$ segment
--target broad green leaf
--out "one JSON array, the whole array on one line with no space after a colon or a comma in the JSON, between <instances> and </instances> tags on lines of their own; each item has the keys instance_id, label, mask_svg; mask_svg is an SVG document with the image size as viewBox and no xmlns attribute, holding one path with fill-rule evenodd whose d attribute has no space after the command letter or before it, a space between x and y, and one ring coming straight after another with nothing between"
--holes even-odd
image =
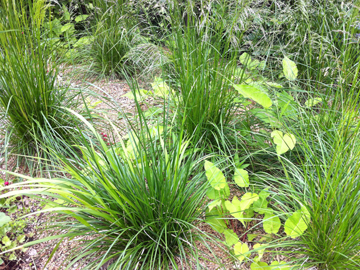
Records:
<instances>
[{"instance_id":1,"label":"broad green leaf","mask_svg":"<svg viewBox=\"0 0 360 270\"><path fill-rule=\"evenodd\" d=\"M268 202L265 198L260 197L259 200L255 201L253 205L254 211L258 212L260 214L266 214L264 213L268 212L272 210L267 208Z\"/></svg>"},{"instance_id":2,"label":"broad green leaf","mask_svg":"<svg viewBox=\"0 0 360 270\"><path fill-rule=\"evenodd\" d=\"M156 117L157 116L163 112L163 108L153 107L148 108L145 112L145 114L144 114L146 118L152 117Z\"/></svg>"},{"instance_id":3,"label":"broad green leaf","mask_svg":"<svg viewBox=\"0 0 360 270\"><path fill-rule=\"evenodd\" d=\"M157 77L155 77L154 82L151 84L154 91L153 95L158 96L164 98L168 96L171 93L170 88L161 78Z\"/></svg>"},{"instance_id":4,"label":"broad green leaf","mask_svg":"<svg viewBox=\"0 0 360 270\"><path fill-rule=\"evenodd\" d=\"M89 17L89 15L80 15L76 17L75 20L76 22L80 22L86 20L87 17Z\"/></svg>"},{"instance_id":5,"label":"broad green leaf","mask_svg":"<svg viewBox=\"0 0 360 270\"><path fill-rule=\"evenodd\" d=\"M12 255L9 256L9 260L12 261L16 260L17 258L14 252L10 254Z\"/></svg>"},{"instance_id":6,"label":"broad green leaf","mask_svg":"<svg viewBox=\"0 0 360 270\"><path fill-rule=\"evenodd\" d=\"M306 221L306 216L302 214L303 213L299 210L295 212L294 212L286 221L284 225L284 230L286 234L292 238L296 238L302 235L308 227Z\"/></svg>"},{"instance_id":7,"label":"broad green leaf","mask_svg":"<svg viewBox=\"0 0 360 270\"><path fill-rule=\"evenodd\" d=\"M83 46L91 44L92 40L92 38L88 37L83 37L79 39L73 46L75 48L83 47Z\"/></svg>"},{"instance_id":8,"label":"broad green leaf","mask_svg":"<svg viewBox=\"0 0 360 270\"><path fill-rule=\"evenodd\" d=\"M4 236L2 239L2 243L6 246L10 246L12 242L9 238L8 236Z\"/></svg>"},{"instance_id":9,"label":"broad green leaf","mask_svg":"<svg viewBox=\"0 0 360 270\"><path fill-rule=\"evenodd\" d=\"M248 69L253 70L259 67L260 63L260 61L256 59L252 60L252 61L248 63L247 68L250 68Z\"/></svg>"},{"instance_id":10,"label":"broad green leaf","mask_svg":"<svg viewBox=\"0 0 360 270\"><path fill-rule=\"evenodd\" d=\"M249 176L247 171L239 168L235 168L235 169L234 177L233 178L236 184L241 187L248 187L249 185Z\"/></svg>"},{"instance_id":11,"label":"broad green leaf","mask_svg":"<svg viewBox=\"0 0 360 270\"><path fill-rule=\"evenodd\" d=\"M248 240L249 242L250 240L250 242L258 236L258 234L247 234Z\"/></svg>"},{"instance_id":12,"label":"broad green leaf","mask_svg":"<svg viewBox=\"0 0 360 270\"><path fill-rule=\"evenodd\" d=\"M4 213L2 212L0 212L0 227L1 227L11 221L11 218Z\"/></svg>"},{"instance_id":13,"label":"broad green leaf","mask_svg":"<svg viewBox=\"0 0 360 270\"><path fill-rule=\"evenodd\" d=\"M243 218L243 213L240 207L240 202L236 196L235 195L232 201L233 202L227 201L225 201L225 206L228 211L229 211L232 216L240 220L241 219Z\"/></svg>"},{"instance_id":14,"label":"broad green leaf","mask_svg":"<svg viewBox=\"0 0 360 270\"><path fill-rule=\"evenodd\" d=\"M245 65L249 65L247 64L252 61L250 55L247 53L243 53L239 58L241 64Z\"/></svg>"},{"instance_id":15,"label":"broad green leaf","mask_svg":"<svg viewBox=\"0 0 360 270\"><path fill-rule=\"evenodd\" d=\"M273 82L266 82L266 84L272 87L279 88L283 88L283 86L277 83Z\"/></svg>"},{"instance_id":16,"label":"broad green leaf","mask_svg":"<svg viewBox=\"0 0 360 270\"><path fill-rule=\"evenodd\" d=\"M308 223L310 222L311 216L308 210L305 206L301 206L300 211L305 221Z\"/></svg>"},{"instance_id":17,"label":"broad green leaf","mask_svg":"<svg viewBox=\"0 0 360 270\"><path fill-rule=\"evenodd\" d=\"M296 141L295 135L286 133L288 134L283 135L283 132L276 130L271 133L271 137L273 138L274 142L276 145L276 151L278 155L280 155L286 152L290 149L292 150L295 147Z\"/></svg>"},{"instance_id":18,"label":"broad green leaf","mask_svg":"<svg viewBox=\"0 0 360 270\"><path fill-rule=\"evenodd\" d=\"M264 247L267 245L256 243L253 247L254 251L255 249L259 255L258 257L258 261L259 259L260 261L263 256L266 250Z\"/></svg>"},{"instance_id":19,"label":"broad green leaf","mask_svg":"<svg viewBox=\"0 0 360 270\"><path fill-rule=\"evenodd\" d=\"M217 190L220 190L226 187L227 185L226 179L220 169L217 168L212 162L206 161L205 160L204 169L205 167L206 176L212 187Z\"/></svg>"},{"instance_id":20,"label":"broad green leaf","mask_svg":"<svg viewBox=\"0 0 360 270\"><path fill-rule=\"evenodd\" d=\"M305 106L309 108L314 106L322 102L322 99L320 98L312 98L314 99L309 99L305 102Z\"/></svg>"},{"instance_id":21,"label":"broad green leaf","mask_svg":"<svg viewBox=\"0 0 360 270\"><path fill-rule=\"evenodd\" d=\"M268 188L264 188L266 189L261 190L259 194L259 197L264 200L271 194L268 192Z\"/></svg>"},{"instance_id":22,"label":"broad green leaf","mask_svg":"<svg viewBox=\"0 0 360 270\"><path fill-rule=\"evenodd\" d=\"M214 230L220 233L223 233L225 229L227 229L226 223L225 222L222 216L218 210L217 208L214 208L206 214L206 218L205 222L211 226Z\"/></svg>"},{"instance_id":23,"label":"broad green leaf","mask_svg":"<svg viewBox=\"0 0 360 270\"><path fill-rule=\"evenodd\" d=\"M206 194L208 197L208 198L213 200L218 199L224 199L228 198L230 194L230 190L228 185L226 185L225 188L224 188L220 190L216 190L215 188L211 187L208 189Z\"/></svg>"},{"instance_id":24,"label":"broad green leaf","mask_svg":"<svg viewBox=\"0 0 360 270\"><path fill-rule=\"evenodd\" d=\"M133 91L129 91L129 92L123 95L122 96L122 97L126 97L133 100L135 99L135 96L138 101L142 101L142 100L146 99L151 92L143 89L139 89L138 91L135 91L135 95L134 95Z\"/></svg>"},{"instance_id":25,"label":"broad green leaf","mask_svg":"<svg viewBox=\"0 0 360 270\"><path fill-rule=\"evenodd\" d=\"M71 32L71 31L75 30L74 25L72 23L69 23L65 24L63 27L62 25L61 32L65 32L67 31Z\"/></svg>"},{"instance_id":26,"label":"broad green leaf","mask_svg":"<svg viewBox=\"0 0 360 270\"><path fill-rule=\"evenodd\" d=\"M290 270L291 268L291 266L287 265L287 263L283 261L280 262L280 263L276 261L273 261L270 266L271 266L270 270Z\"/></svg>"},{"instance_id":27,"label":"broad green leaf","mask_svg":"<svg viewBox=\"0 0 360 270\"><path fill-rule=\"evenodd\" d=\"M268 107L272 106L272 102L269 96L264 92L257 87L256 87L252 85L244 85L246 84L234 85L233 83L233 87L242 95L246 98L252 99L253 100L265 108L270 108Z\"/></svg>"},{"instance_id":28,"label":"broad green leaf","mask_svg":"<svg viewBox=\"0 0 360 270\"><path fill-rule=\"evenodd\" d=\"M64 15L63 16L65 21L67 21L71 19L70 13L65 5L62 6L63 8Z\"/></svg>"},{"instance_id":29,"label":"broad green leaf","mask_svg":"<svg viewBox=\"0 0 360 270\"><path fill-rule=\"evenodd\" d=\"M265 213L263 221L263 227L265 232L269 234L277 234L281 226L281 223L279 217L274 215L273 213Z\"/></svg>"},{"instance_id":30,"label":"broad green leaf","mask_svg":"<svg viewBox=\"0 0 360 270\"><path fill-rule=\"evenodd\" d=\"M283 64L283 72L286 78L291 81L296 79L298 75L298 70L296 65L295 62L294 62L287 57L285 56L282 62Z\"/></svg>"},{"instance_id":31,"label":"broad green leaf","mask_svg":"<svg viewBox=\"0 0 360 270\"><path fill-rule=\"evenodd\" d=\"M228 246L231 246L237 243L238 241L239 243L239 239L236 233L230 229L228 229L224 231L225 241Z\"/></svg>"},{"instance_id":32,"label":"broad green leaf","mask_svg":"<svg viewBox=\"0 0 360 270\"><path fill-rule=\"evenodd\" d=\"M240 202L240 206L241 210L245 210L249 208L251 205L253 203L259 199L259 195L255 193L245 193L242 197Z\"/></svg>"},{"instance_id":33,"label":"broad green leaf","mask_svg":"<svg viewBox=\"0 0 360 270\"><path fill-rule=\"evenodd\" d=\"M221 201L222 203L221 199L217 199L208 204L209 211L210 211L215 207L221 205Z\"/></svg>"},{"instance_id":34,"label":"broad green leaf","mask_svg":"<svg viewBox=\"0 0 360 270\"><path fill-rule=\"evenodd\" d=\"M269 269L268 264L266 262L262 262L258 261L260 259L256 259L257 257L256 258L255 256L254 261L250 266L251 270L265 270Z\"/></svg>"},{"instance_id":35,"label":"broad green leaf","mask_svg":"<svg viewBox=\"0 0 360 270\"><path fill-rule=\"evenodd\" d=\"M241 262L248 257L246 256L248 255L243 255L249 252L249 248L247 244L240 241L239 242L235 244L234 249L235 256L237 256L238 260Z\"/></svg>"}]
</instances>

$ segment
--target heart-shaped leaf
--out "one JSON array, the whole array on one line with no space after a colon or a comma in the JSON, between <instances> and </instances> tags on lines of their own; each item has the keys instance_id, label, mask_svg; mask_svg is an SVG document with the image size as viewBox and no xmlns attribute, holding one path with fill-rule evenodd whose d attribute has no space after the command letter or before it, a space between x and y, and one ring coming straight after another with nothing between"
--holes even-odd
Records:
<instances>
[{"instance_id":1,"label":"heart-shaped leaf","mask_svg":"<svg viewBox=\"0 0 360 270\"><path fill-rule=\"evenodd\" d=\"M245 210L249 208L251 205L253 203L259 199L259 195L255 193L245 193L242 197L240 202L240 206L241 210Z\"/></svg>"},{"instance_id":2,"label":"heart-shaped leaf","mask_svg":"<svg viewBox=\"0 0 360 270\"><path fill-rule=\"evenodd\" d=\"M240 241L239 242L235 244L234 249L235 256L237 256L238 260L241 262L248 257L246 256L248 255L244 255L249 252L249 248L247 244Z\"/></svg>"},{"instance_id":3,"label":"heart-shaped leaf","mask_svg":"<svg viewBox=\"0 0 360 270\"><path fill-rule=\"evenodd\" d=\"M240 202L236 196L235 195L232 201L233 202L227 201L225 201L225 206L228 211L229 211L232 216L238 219L242 219L243 217L243 213L241 208L240 207Z\"/></svg>"},{"instance_id":4,"label":"heart-shaped leaf","mask_svg":"<svg viewBox=\"0 0 360 270\"><path fill-rule=\"evenodd\" d=\"M233 176L233 178L236 184L241 187L248 187L249 185L249 176L247 171L243 169L237 168L235 168L234 178Z\"/></svg>"},{"instance_id":5,"label":"heart-shaped leaf","mask_svg":"<svg viewBox=\"0 0 360 270\"><path fill-rule=\"evenodd\" d=\"M208 197L208 198L213 200L218 199L224 199L228 198L230 194L230 190L228 185L226 185L225 188L224 188L220 190L216 190L215 188L211 187L210 186L206 194Z\"/></svg>"},{"instance_id":6,"label":"heart-shaped leaf","mask_svg":"<svg viewBox=\"0 0 360 270\"><path fill-rule=\"evenodd\" d=\"M305 106L309 108L317 105L318 104L322 102L322 99L320 98L311 98L313 99L309 99L305 102Z\"/></svg>"},{"instance_id":7,"label":"heart-shaped leaf","mask_svg":"<svg viewBox=\"0 0 360 270\"><path fill-rule=\"evenodd\" d=\"M262 270L269 269L268 264L265 262L260 262L257 256L256 258L255 256L254 261L250 266L251 270Z\"/></svg>"},{"instance_id":8,"label":"heart-shaped leaf","mask_svg":"<svg viewBox=\"0 0 360 270\"><path fill-rule=\"evenodd\" d=\"M265 252L265 248L264 248L266 245L257 243L257 245L256 243L253 247L254 251L255 249L259 255L257 258L259 259L257 260L261 260L261 259L263 256Z\"/></svg>"},{"instance_id":9,"label":"heart-shaped leaf","mask_svg":"<svg viewBox=\"0 0 360 270\"><path fill-rule=\"evenodd\" d=\"M219 199L217 199L215 200L210 203L209 203L208 207L210 212L214 207L215 207L220 205L222 201Z\"/></svg>"},{"instance_id":10,"label":"heart-shaped leaf","mask_svg":"<svg viewBox=\"0 0 360 270\"><path fill-rule=\"evenodd\" d=\"M220 190L226 187L227 185L226 179L225 178L223 174L212 162L206 161L205 160L204 169L205 167L206 176L212 187L217 190Z\"/></svg>"},{"instance_id":11,"label":"heart-shaped leaf","mask_svg":"<svg viewBox=\"0 0 360 270\"><path fill-rule=\"evenodd\" d=\"M273 138L274 142L276 145L276 151L278 155L280 155L286 152L290 149L292 150L295 147L296 141L295 135L287 133L284 135L283 136L283 132L276 130L271 133L271 137Z\"/></svg>"},{"instance_id":12,"label":"heart-shaped leaf","mask_svg":"<svg viewBox=\"0 0 360 270\"><path fill-rule=\"evenodd\" d=\"M279 231L281 224L279 217L274 215L273 213L265 213L263 224L264 231L269 234L275 234Z\"/></svg>"},{"instance_id":13,"label":"heart-shaped leaf","mask_svg":"<svg viewBox=\"0 0 360 270\"><path fill-rule=\"evenodd\" d=\"M205 222L211 226L214 230L220 233L223 233L227 227L225 222L222 216L218 210L217 208L214 208L206 214L206 218Z\"/></svg>"},{"instance_id":14,"label":"heart-shaped leaf","mask_svg":"<svg viewBox=\"0 0 360 270\"><path fill-rule=\"evenodd\" d=\"M229 229L228 229L224 231L225 241L228 246L231 246L237 243L238 241L239 243L239 239L236 233L233 231Z\"/></svg>"},{"instance_id":15,"label":"heart-shaped leaf","mask_svg":"<svg viewBox=\"0 0 360 270\"><path fill-rule=\"evenodd\" d=\"M286 221L284 225L284 230L286 234L292 238L296 238L300 236L304 233L308 226L307 225L307 217L301 210L297 210L299 211L294 212Z\"/></svg>"}]
</instances>

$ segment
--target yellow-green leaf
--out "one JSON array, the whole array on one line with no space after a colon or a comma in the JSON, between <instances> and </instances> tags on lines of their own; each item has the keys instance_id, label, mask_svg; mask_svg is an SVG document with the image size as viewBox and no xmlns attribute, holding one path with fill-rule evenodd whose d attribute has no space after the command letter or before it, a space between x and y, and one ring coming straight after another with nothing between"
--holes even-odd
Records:
<instances>
[{"instance_id":1,"label":"yellow-green leaf","mask_svg":"<svg viewBox=\"0 0 360 270\"><path fill-rule=\"evenodd\" d=\"M242 219L243 217L243 213L240 207L240 202L236 196L235 195L232 201L233 202L227 201L225 201L225 206L228 211L229 211L232 216L238 219Z\"/></svg>"},{"instance_id":2,"label":"yellow-green leaf","mask_svg":"<svg viewBox=\"0 0 360 270\"><path fill-rule=\"evenodd\" d=\"M235 168L234 178L233 178L236 184L241 187L248 187L249 185L249 176L247 171L243 169L237 168Z\"/></svg>"},{"instance_id":3,"label":"yellow-green leaf","mask_svg":"<svg viewBox=\"0 0 360 270\"><path fill-rule=\"evenodd\" d=\"M296 238L300 236L304 233L308 226L306 221L307 217L303 214L302 214L301 210L297 210L299 211L294 212L287 220L284 225L284 230L286 234L292 238Z\"/></svg>"},{"instance_id":4,"label":"yellow-green leaf","mask_svg":"<svg viewBox=\"0 0 360 270\"><path fill-rule=\"evenodd\" d=\"M11 221L11 218L4 213L2 212L0 212L0 227L6 224Z\"/></svg>"},{"instance_id":5,"label":"yellow-green leaf","mask_svg":"<svg viewBox=\"0 0 360 270\"><path fill-rule=\"evenodd\" d=\"M231 246L237 243L238 241L239 243L239 239L236 233L230 229L228 229L224 231L225 241L228 246Z\"/></svg>"},{"instance_id":6,"label":"yellow-green leaf","mask_svg":"<svg viewBox=\"0 0 360 270\"><path fill-rule=\"evenodd\" d=\"M287 263L283 261L280 262L280 263L276 261L273 261L270 266L271 266L270 269L273 270L290 270L291 268L291 266L287 265Z\"/></svg>"},{"instance_id":7,"label":"yellow-green leaf","mask_svg":"<svg viewBox=\"0 0 360 270\"><path fill-rule=\"evenodd\" d=\"M264 231L269 234L275 234L279 231L281 224L279 217L274 215L273 213L265 213L263 224Z\"/></svg>"},{"instance_id":8,"label":"yellow-green leaf","mask_svg":"<svg viewBox=\"0 0 360 270\"><path fill-rule=\"evenodd\" d=\"M256 257L255 256L254 261L250 266L251 270L262 270L269 269L268 264L265 262L260 262L258 257Z\"/></svg>"},{"instance_id":9,"label":"yellow-green leaf","mask_svg":"<svg viewBox=\"0 0 360 270\"><path fill-rule=\"evenodd\" d=\"M287 57L285 56L282 62L283 64L283 72L286 78L291 81L296 79L298 75L298 70L296 65L295 62L294 62Z\"/></svg>"},{"instance_id":10,"label":"yellow-green leaf","mask_svg":"<svg viewBox=\"0 0 360 270\"><path fill-rule=\"evenodd\" d=\"M249 248L247 244L240 241L239 242L235 244L234 249L235 256L237 257L240 262L247 258L246 252L247 253L249 252Z\"/></svg>"},{"instance_id":11,"label":"yellow-green leaf","mask_svg":"<svg viewBox=\"0 0 360 270\"><path fill-rule=\"evenodd\" d=\"M305 102L305 106L309 108L310 107L312 107L322 102L322 99L320 98L312 98L314 99L309 99Z\"/></svg>"},{"instance_id":12,"label":"yellow-green leaf","mask_svg":"<svg viewBox=\"0 0 360 270\"><path fill-rule=\"evenodd\" d=\"M226 187L227 185L226 179L220 169L219 169L212 163L213 162L205 161L204 168L205 168L206 176L209 182L214 189L219 190L220 190Z\"/></svg>"},{"instance_id":13,"label":"yellow-green leaf","mask_svg":"<svg viewBox=\"0 0 360 270\"><path fill-rule=\"evenodd\" d=\"M280 155L286 152L290 149L292 150L295 147L296 141L295 135L287 133L284 135L282 134L284 133L278 130L276 130L271 133L271 137L273 138L274 142L276 145L276 151L278 155Z\"/></svg>"},{"instance_id":14,"label":"yellow-green leaf","mask_svg":"<svg viewBox=\"0 0 360 270\"><path fill-rule=\"evenodd\" d=\"M6 246L10 246L12 242L11 241L8 236L4 236L2 239L2 243Z\"/></svg>"},{"instance_id":15,"label":"yellow-green leaf","mask_svg":"<svg viewBox=\"0 0 360 270\"><path fill-rule=\"evenodd\" d=\"M259 195L255 193L245 193L242 197L240 202L240 206L241 210L245 210L249 208L253 202L257 201L259 199Z\"/></svg>"},{"instance_id":16,"label":"yellow-green leaf","mask_svg":"<svg viewBox=\"0 0 360 270\"><path fill-rule=\"evenodd\" d=\"M260 261L264 254L266 250L265 247L267 245L263 244L260 244L258 243L254 245L253 248L253 249L257 251L258 255L259 253L258 260Z\"/></svg>"},{"instance_id":17,"label":"yellow-green leaf","mask_svg":"<svg viewBox=\"0 0 360 270\"><path fill-rule=\"evenodd\" d=\"M215 200L210 203L209 203L208 207L210 212L214 207L221 205L219 204L221 204L221 200L219 199L217 199Z\"/></svg>"},{"instance_id":18,"label":"yellow-green leaf","mask_svg":"<svg viewBox=\"0 0 360 270\"><path fill-rule=\"evenodd\" d=\"M269 96L263 91L256 87L252 85L249 85L242 84L238 85L233 85L233 86L239 93L240 94L246 98L252 99L253 100L265 108L270 108L268 107L272 106L272 102Z\"/></svg>"}]
</instances>

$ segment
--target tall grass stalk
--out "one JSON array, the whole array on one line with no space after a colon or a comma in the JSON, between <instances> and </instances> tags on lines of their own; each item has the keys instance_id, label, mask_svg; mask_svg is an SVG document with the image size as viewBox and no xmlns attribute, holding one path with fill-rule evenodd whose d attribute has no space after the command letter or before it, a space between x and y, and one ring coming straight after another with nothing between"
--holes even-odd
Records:
<instances>
[{"instance_id":1,"label":"tall grass stalk","mask_svg":"<svg viewBox=\"0 0 360 270\"><path fill-rule=\"evenodd\" d=\"M48 147L62 151L68 149L75 136L75 129L74 118L61 107L81 108L82 98L76 98L79 92L75 91L68 92L68 88L58 84L57 79L58 74L57 63L53 56L52 48L46 34L42 28L48 9L47 1L12 1L2 0L0 31L0 103L1 119L4 126L4 145L6 152L21 155L42 157Z\"/></svg>"},{"instance_id":2,"label":"tall grass stalk","mask_svg":"<svg viewBox=\"0 0 360 270\"><path fill-rule=\"evenodd\" d=\"M192 4L191 2L183 3L172 1L170 7L171 32L169 36L167 46L170 51L170 56L173 66L174 73L167 73L167 77L178 94L178 125L183 126L187 134L194 136L195 142L202 137L210 140L214 132L214 127L218 127L222 124L226 125L230 121L233 111L235 94L230 87L232 77L237 65L238 50L233 50L232 41L240 37L235 35L235 27L241 10L235 8L234 16L230 19L227 15L226 3L221 1L214 1Z\"/></svg>"}]
</instances>

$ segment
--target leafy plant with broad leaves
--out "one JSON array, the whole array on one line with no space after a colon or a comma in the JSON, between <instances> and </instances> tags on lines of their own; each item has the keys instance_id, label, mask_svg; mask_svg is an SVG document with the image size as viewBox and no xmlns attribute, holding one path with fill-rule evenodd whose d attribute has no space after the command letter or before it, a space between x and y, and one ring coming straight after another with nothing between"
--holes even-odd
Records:
<instances>
[{"instance_id":1,"label":"leafy plant with broad leaves","mask_svg":"<svg viewBox=\"0 0 360 270\"><path fill-rule=\"evenodd\" d=\"M0 265L6 264L7 266L12 261L17 261L18 259L19 252L23 252L27 249L23 247L19 250L13 250L18 246L23 244L34 234L31 232L26 234L24 230L31 221L32 223L32 219L24 219L18 218L22 215L30 213L30 209L26 207L19 208L19 204L20 205L24 206L22 198L16 197L9 198L4 198L0 199L0 249L1 253L0 258ZM0 186L2 186L7 182L0 178Z\"/></svg>"},{"instance_id":2,"label":"leafy plant with broad leaves","mask_svg":"<svg viewBox=\"0 0 360 270\"><path fill-rule=\"evenodd\" d=\"M272 239L272 235L278 235L282 225L287 237L296 238L302 235L307 228L310 221L310 215L306 208L302 207L294 212L283 213L288 217L283 225L278 215L280 214L274 211L267 199L271 194L268 187L258 193L246 192L239 198L235 195L231 201L227 199L230 195L230 189L225 177L219 168L217 168L213 162L205 161L204 167L206 172L206 176L210 184L207 194L208 198L212 200L208 205L206 222L216 231L224 235L225 243L229 248L232 248L235 255L240 262L247 260L251 252L249 247L246 242L246 236L250 237L247 233L249 229L248 224L254 220L259 220L263 214L262 226L264 230L268 235L268 239ZM242 187L249 187L249 177L248 172L244 169L247 165L240 165L238 161L238 157L236 157L234 179L235 183ZM254 250L260 254L252 265L252 269L263 269L258 267L268 265L264 262L259 262L267 245L258 243L254 246ZM240 221L246 231L241 240L236 231L234 224L235 220ZM234 219L225 218L230 214ZM288 267L285 263L284 267Z\"/></svg>"}]
</instances>

